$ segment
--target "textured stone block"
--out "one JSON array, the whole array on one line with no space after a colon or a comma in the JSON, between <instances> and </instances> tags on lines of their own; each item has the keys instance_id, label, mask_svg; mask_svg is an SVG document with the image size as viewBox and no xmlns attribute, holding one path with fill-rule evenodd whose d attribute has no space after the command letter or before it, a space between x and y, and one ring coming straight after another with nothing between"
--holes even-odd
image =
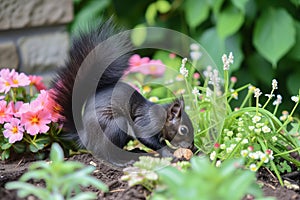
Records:
<instances>
[{"instance_id":1,"label":"textured stone block","mask_svg":"<svg viewBox=\"0 0 300 200\"><path fill-rule=\"evenodd\" d=\"M73 18L73 7L72 0L0 0L0 30L3 30L16 28L31 27L44 25L63 24L70 22Z\"/></svg>"},{"instance_id":2,"label":"textured stone block","mask_svg":"<svg viewBox=\"0 0 300 200\"><path fill-rule=\"evenodd\" d=\"M19 60L16 47L14 43L12 42L6 42L4 43L0 43L0 69L3 68L17 68L18 64L19 64Z\"/></svg>"},{"instance_id":3,"label":"textured stone block","mask_svg":"<svg viewBox=\"0 0 300 200\"><path fill-rule=\"evenodd\" d=\"M19 45L22 62L21 70L27 73L38 73L53 70L59 66L63 65L67 55L69 48L69 38L67 32L56 32L56 33L41 35L20 38L18 42Z\"/></svg>"}]
</instances>

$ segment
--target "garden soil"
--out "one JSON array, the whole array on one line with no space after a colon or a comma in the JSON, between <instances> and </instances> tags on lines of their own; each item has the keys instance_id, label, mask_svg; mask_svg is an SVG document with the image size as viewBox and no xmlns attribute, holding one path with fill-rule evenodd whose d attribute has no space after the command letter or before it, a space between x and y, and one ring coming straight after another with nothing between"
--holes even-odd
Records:
<instances>
[{"instance_id":1,"label":"garden soil","mask_svg":"<svg viewBox=\"0 0 300 200\"><path fill-rule=\"evenodd\" d=\"M151 193L141 186L137 186L130 188L128 187L127 183L121 181L120 178L123 175L122 170L119 169L106 164L96 159L90 154L79 154L66 159L67 160L73 160L81 162L87 165L92 165L96 166L96 170L93 172L93 176L99 179L109 186L109 192L107 193L100 192L93 188L87 188L84 190L97 192L98 199L109 200L139 200L146 199ZM10 191L5 189L4 185L8 182L17 180L25 171L26 173L28 166L35 161L27 157L25 159L24 157L13 160L4 161L0 161L0 200L20 200L23 198L18 198L16 191ZM263 189L265 196L271 196L275 197L279 200L300 200L300 195L298 190L298 192L280 186L277 180L271 173L266 170L261 170L258 174L258 182L263 184ZM36 198L32 196L25 198L28 200L35 200ZM244 199L248 200L253 199L250 195L244 198ZM36 185L43 185L43 183L37 182ZM201 200L201 197L198 198Z\"/></svg>"}]
</instances>

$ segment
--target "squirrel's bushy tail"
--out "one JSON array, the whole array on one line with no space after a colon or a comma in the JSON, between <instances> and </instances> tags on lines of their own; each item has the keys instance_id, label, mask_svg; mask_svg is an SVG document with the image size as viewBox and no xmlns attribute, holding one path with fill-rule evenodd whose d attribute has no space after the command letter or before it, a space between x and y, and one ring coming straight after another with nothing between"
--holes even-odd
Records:
<instances>
[{"instance_id":1,"label":"squirrel's bushy tail","mask_svg":"<svg viewBox=\"0 0 300 200\"><path fill-rule=\"evenodd\" d=\"M95 28L90 28L90 30L86 32L80 32L79 35L72 40L68 59L64 67L59 70L56 77L53 82L53 89L54 99L60 107L60 114L65 118L64 123L64 127L70 132L74 132L72 137L76 137L74 133L76 130L73 116L81 115L82 108L87 98L95 92L95 90L108 86L112 86L119 81L125 71L128 67L128 61L132 48L128 31L121 32L117 30L110 18L109 20Z\"/></svg>"}]
</instances>

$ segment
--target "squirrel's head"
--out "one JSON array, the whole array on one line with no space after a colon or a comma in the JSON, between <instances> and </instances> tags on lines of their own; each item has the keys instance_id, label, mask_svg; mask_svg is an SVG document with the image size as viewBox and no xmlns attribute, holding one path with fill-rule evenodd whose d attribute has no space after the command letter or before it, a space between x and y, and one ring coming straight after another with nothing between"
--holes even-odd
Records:
<instances>
[{"instance_id":1,"label":"squirrel's head","mask_svg":"<svg viewBox=\"0 0 300 200\"><path fill-rule=\"evenodd\" d=\"M187 148L193 150L194 150L194 131L192 123L186 112L184 110L184 102L183 98L178 98L180 99L177 99L173 102L169 104L165 105L166 106L167 114L166 121L162 131L162 139L165 139L169 141L173 146L178 147Z\"/></svg>"}]
</instances>

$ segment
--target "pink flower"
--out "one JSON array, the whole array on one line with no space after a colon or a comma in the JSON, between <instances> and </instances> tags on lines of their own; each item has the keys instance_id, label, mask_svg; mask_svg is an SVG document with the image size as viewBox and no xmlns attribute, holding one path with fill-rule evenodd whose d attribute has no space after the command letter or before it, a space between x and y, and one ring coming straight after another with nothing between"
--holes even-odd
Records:
<instances>
[{"instance_id":1,"label":"pink flower","mask_svg":"<svg viewBox=\"0 0 300 200\"><path fill-rule=\"evenodd\" d=\"M21 107L22 107L24 103L22 101L18 101L14 103L12 100L10 103L9 101L8 108L10 109L12 113L15 117L20 117L21 115L20 111L19 113Z\"/></svg>"},{"instance_id":2,"label":"pink flower","mask_svg":"<svg viewBox=\"0 0 300 200\"><path fill-rule=\"evenodd\" d=\"M18 141L22 140L23 136L23 134L24 130L22 126L20 126L20 120L15 118L11 118L9 123L7 123L4 125L5 131L4 129L3 134L5 138L9 138L9 143L16 143L14 142Z\"/></svg>"},{"instance_id":3,"label":"pink flower","mask_svg":"<svg viewBox=\"0 0 300 200\"><path fill-rule=\"evenodd\" d=\"M12 112L10 108L8 107L7 106L7 102L3 100L1 100L0 103L0 124L3 124L5 122L9 122L12 116Z\"/></svg>"},{"instance_id":4,"label":"pink flower","mask_svg":"<svg viewBox=\"0 0 300 200\"><path fill-rule=\"evenodd\" d=\"M136 55L131 56L129 60L129 64L130 68L133 68L138 67L144 64L146 64L151 60L147 57L146 57L141 58L138 54L134 54Z\"/></svg>"},{"instance_id":5,"label":"pink flower","mask_svg":"<svg viewBox=\"0 0 300 200\"><path fill-rule=\"evenodd\" d=\"M139 72L143 74L148 75L161 76L165 71L165 65L159 60L151 60L147 57L145 57L141 58L139 55L135 54L129 60L129 68L125 73L125 75L131 72Z\"/></svg>"},{"instance_id":6,"label":"pink flower","mask_svg":"<svg viewBox=\"0 0 300 200\"><path fill-rule=\"evenodd\" d=\"M45 90L41 90L40 93L36 99L30 103L32 106L38 109L44 109L47 105L49 102L49 95L47 91Z\"/></svg>"},{"instance_id":7,"label":"pink flower","mask_svg":"<svg viewBox=\"0 0 300 200\"><path fill-rule=\"evenodd\" d=\"M2 92L6 93L13 87L26 86L30 84L30 81L28 77L23 73L17 73L14 69L10 71L9 69L2 69L0 72L0 92Z\"/></svg>"},{"instance_id":8,"label":"pink flower","mask_svg":"<svg viewBox=\"0 0 300 200\"><path fill-rule=\"evenodd\" d=\"M35 86L35 87L38 91L43 90L47 89L46 88L46 87L42 81L42 77L41 76L29 75L30 84Z\"/></svg>"},{"instance_id":9,"label":"pink flower","mask_svg":"<svg viewBox=\"0 0 300 200\"><path fill-rule=\"evenodd\" d=\"M51 121L51 115L48 111L41 109L37 110L35 110L26 112L22 114L21 119L21 124L23 124L24 125L27 132L31 135L35 135L39 133L45 133L49 130L49 126L47 126Z\"/></svg>"},{"instance_id":10,"label":"pink flower","mask_svg":"<svg viewBox=\"0 0 300 200\"><path fill-rule=\"evenodd\" d=\"M145 73L144 74L152 75L156 76L160 76L164 74L165 70L165 65L159 60L150 60L148 64L147 65L148 71Z\"/></svg>"},{"instance_id":11,"label":"pink flower","mask_svg":"<svg viewBox=\"0 0 300 200\"><path fill-rule=\"evenodd\" d=\"M199 79L200 78L200 74L197 72L193 74L193 78L195 79Z\"/></svg>"},{"instance_id":12,"label":"pink flower","mask_svg":"<svg viewBox=\"0 0 300 200\"><path fill-rule=\"evenodd\" d=\"M10 79L11 74L10 76L10 70L8 69L2 69L0 72L0 91L2 94L2 92L6 93L10 90L11 86Z\"/></svg>"},{"instance_id":13,"label":"pink flower","mask_svg":"<svg viewBox=\"0 0 300 200\"><path fill-rule=\"evenodd\" d=\"M20 73L15 72L14 68L11 72L11 87L15 87L26 86L30 84L30 80L29 80L28 76L27 76L23 73L18 74Z\"/></svg>"}]
</instances>

